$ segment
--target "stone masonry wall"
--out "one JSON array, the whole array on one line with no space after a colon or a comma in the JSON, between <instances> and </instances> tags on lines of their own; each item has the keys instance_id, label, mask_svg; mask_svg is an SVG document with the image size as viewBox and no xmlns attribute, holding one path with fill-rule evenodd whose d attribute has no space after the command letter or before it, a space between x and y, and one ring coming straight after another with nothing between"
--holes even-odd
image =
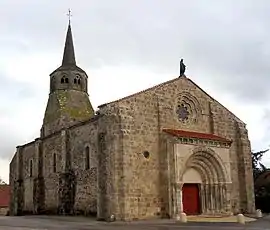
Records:
<instances>
[{"instance_id":1,"label":"stone masonry wall","mask_svg":"<svg viewBox=\"0 0 270 230\"><path fill-rule=\"evenodd\" d=\"M233 182L231 199L232 211L233 213L246 212L253 213L255 208L254 206L255 202L254 198L253 183L253 174L251 162L251 150L250 143L248 137L248 132L245 126L245 124L238 119L233 117L230 113L217 103L212 103L212 109L214 124L214 130L215 134L223 136L233 140L232 144L230 148L231 167L231 171L232 181ZM241 128L241 134L239 131L239 125ZM245 147L241 148L243 144Z\"/></svg>"},{"instance_id":2,"label":"stone masonry wall","mask_svg":"<svg viewBox=\"0 0 270 230\"><path fill-rule=\"evenodd\" d=\"M31 142L26 145L17 147L17 150L11 162L10 167L10 176L11 194L11 198L10 205L11 215L20 215L24 213L28 213L33 211L33 183L34 179L35 161L34 157L35 149L35 143Z\"/></svg>"},{"instance_id":3,"label":"stone masonry wall","mask_svg":"<svg viewBox=\"0 0 270 230\"><path fill-rule=\"evenodd\" d=\"M164 167L165 157L167 155L160 150L165 147L161 145L161 132L162 128L182 129L186 130L209 133L212 132L215 134L231 139L235 142L235 131L234 124L235 120L242 122L227 110L205 93L187 78L179 78L168 83L118 101L106 106L118 105L121 121L121 128L123 132L123 159L125 180L124 184L125 198L125 215L124 219L138 219L153 217L160 214L161 208L169 205L163 204L166 196L160 191L165 191L167 188L162 189L163 184L160 180L160 170ZM231 195L234 202L233 211L238 211L239 207L239 198L247 195L245 194L239 194L238 187L239 189L239 172L237 154L244 154L246 159L250 158L248 146L245 151L239 152L234 143L230 151L232 165L231 168L232 180L234 189ZM191 122L184 123L179 121L175 111L178 101L182 98L189 103L194 111L192 116ZM246 173L246 183L252 183L250 167L245 165ZM150 156L147 160L142 154L146 151L150 152Z\"/></svg>"},{"instance_id":4,"label":"stone masonry wall","mask_svg":"<svg viewBox=\"0 0 270 230\"><path fill-rule=\"evenodd\" d=\"M33 204L33 195L34 183L33 185L34 179L34 173L36 169L37 161L36 163L35 152L35 144L34 142L29 145L22 147L22 153L21 151L23 162L22 160L23 168L23 173L24 193L24 213L32 213L34 209Z\"/></svg>"},{"instance_id":5,"label":"stone masonry wall","mask_svg":"<svg viewBox=\"0 0 270 230\"><path fill-rule=\"evenodd\" d=\"M19 147L10 165L10 183L12 188L11 205L11 214L18 215L18 203L22 204L21 211L22 214L32 213L37 214L43 213L48 214L64 213L75 214L96 214L97 210L97 150L97 124L90 122L80 126L75 126L68 130L64 130L42 139L38 139L34 142ZM86 146L89 146L90 160L89 169L85 169L86 156L85 151ZM23 200L19 197L23 194ZM32 166L32 172L29 171ZM17 199L21 199L20 203Z\"/></svg>"},{"instance_id":6,"label":"stone masonry wall","mask_svg":"<svg viewBox=\"0 0 270 230\"><path fill-rule=\"evenodd\" d=\"M252 159L250 156L251 149L250 142L248 138L248 133L246 129L244 124L237 122L235 124L237 140L238 140L237 146L238 152L238 159L239 175L240 195L241 193L240 200L239 211L242 213L253 213L255 212L255 208L254 201L255 203L254 191L254 187L252 163Z\"/></svg>"},{"instance_id":7,"label":"stone masonry wall","mask_svg":"<svg viewBox=\"0 0 270 230\"><path fill-rule=\"evenodd\" d=\"M126 187L124 186L124 182L128 176L128 174L124 174L123 168L127 165L123 160L123 149L122 138L125 131L122 126L121 119L119 112L119 108L113 105L112 106L106 107L100 110L101 117L98 121L98 147L97 162L98 166L97 175L97 212L97 217L101 220L108 219L111 215L115 215L117 219L123 220L126 212L125 199L125 193Z\"/></svg>"},{"instance_id":8,"label":"stone masonry wall","mask_svg":"<svg viewBox=\"0 0 270 230\"><path fill-rule=\"evenodd\" d=\"M85 121L93 117L94 113L92 106L89 100L88 94L84 92L73 90L59 90L50 94L47 105L44 117L42 132L42 137L49 135L61 130L61 129L71 127L71 126L80 122Z\"/></svg>"},{"instance_id":9,"label":"stone masonry wall","mask_svg":"<svg viewBox=\"0 0 270 230\"><path fill-rule=\"evenodd\" d=\"M123 134L123 146L124 154L123 158L124 166L124 172L123 172L125 180L124 188L125 194L125 214L124 219L140 219L152 217L160 212L158 203L161 202L161 199L159 191L161 184L159 178L159 163L160 159L159 150L159 120L157 111L158 107L156 98L149 99L147 94L143 94L124 102L120 102L119 107L122 124ZM149 158L145 158L143 154L145 152L149 152L150 154Z\"/></svg>"},{"instance_id":10,"label":"stone masonry wall","mask_svg":"<svg viewBox=\"0 0 270 230\"><path fill-rule=\"evenodd\" d=\"M250 151L250 145L245 124L199 88L187 78L182 77L132 96L100 107L100 116L89 121L62 131L40 140L19 147L10 165L10 182L12 189L11 213L17 214L22 211L35 213L38 209L35 200L39 199L44 200L44 204L39 204L39 209L42 205L44 211L51 213L59 212L59 205L64 205L63 197L69 197L73 199L71 206L73 213L97 214L98 219L105 219L114 214L116 218L122 220L139 219L166 216L170 213L170 188L168 178L168 164L170 160L168 154L172 152L172 139L166 139L162 132L163 128L181 129L200 132L212 133L234 140L230 149L232 186L231 200L233 212L245 211L250 213L254 208L254 196L252 188L253 184ZM177 107L181 100L190 105L192 112L190 119L184 122L180 122L176 113ZM70 188L75 194L64 194L69 188L67 184L71 179L75 182ZM89 147L89 169L85 170L86 162L86 147ZM34 184L39 183L39 191L44 192L43 196L38 196ZM32 165L32 177L29 176L30 160L33 160ZM244 177L243 184L238 181Z\"/></svg>"},{"instance_id":11,"label":"stone masonry wall","mask_svg":"<svg viewBox=\"0 0 270 230\"><path fill-rule=\"evenodd\" d=\"M97 211L97 146L97 121L93 121L82 126L77 126L70 129L69 136L69 141L71 160L71 167L75 173L76 181L76 189L74 209L75 213L79 214L92 215L96 215ZM86 155L89 154L89 156Z\"/></svg>"},{"instance_id":12,"label":"stone masonry wall","mask_svg":"<svg viewBox=\"0 0 270 230\"><path fill-rule=\"evenodd\" d=\"M63 170L63 162L62 147L61 134L57 132L57 134L45 139L42 143L43 157L43 166L44 188L45 192L44 203L45 201L44 207L45 213L52 214L58 212L58 197L59 179L59 175ZM54 163L54 159L56 160Z\"/></svg>"}]
</instances>

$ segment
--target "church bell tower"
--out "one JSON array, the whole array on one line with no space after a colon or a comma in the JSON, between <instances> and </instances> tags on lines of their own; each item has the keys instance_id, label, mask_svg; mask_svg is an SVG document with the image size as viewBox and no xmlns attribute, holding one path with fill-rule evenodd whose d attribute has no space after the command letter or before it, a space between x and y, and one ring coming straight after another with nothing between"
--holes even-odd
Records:
<instances>
[{"instance_id":1,"label":"church bell tower","mask_svg":"<svg viewBox=\"0 0 270 230\"><path fill-rule=\"evenodd\" d=\"M71 27L69 22L66 38L63 57L62 61L62 65L50 74L50 92L44 117L41 132L41 137L44 137L54 133L64 128L67 128L77 123L88 120L94 116L94 111L89 99L87 86L88 84L88 77L85 71L78 67L76 64L75 54L73 42Z\"/></svg>"}]
</instances>

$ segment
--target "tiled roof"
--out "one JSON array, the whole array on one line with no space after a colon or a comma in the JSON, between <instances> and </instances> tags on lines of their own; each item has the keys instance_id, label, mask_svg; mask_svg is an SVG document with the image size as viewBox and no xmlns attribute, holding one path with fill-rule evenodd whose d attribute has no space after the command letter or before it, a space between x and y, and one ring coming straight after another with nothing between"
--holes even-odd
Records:
<instances>
[{"instance_id":1,"label":"tiled roof","mask_svg":"<svg viewBox=\"0 0 270 230\"><path fill-rule=\"evenodd\" d=\"M10 186L8 185L0 185L0 207L7 207L9 206L10 196Z\"/></svg>"},{"instance_id":2,"label":"tiled roof","mask_svg":"<svg viewBox=\"0 0 270 230\"><path fill-rule=\"evenodd\" d=\"M193 138L200 139L210 140L224 142L231 143L232 141L227 139L223 137L218 136L213 134L204 133L188 131L183 130L169 129L163 129L163 131L169 134L179 137Z\"/></svg>"}]
</instances>

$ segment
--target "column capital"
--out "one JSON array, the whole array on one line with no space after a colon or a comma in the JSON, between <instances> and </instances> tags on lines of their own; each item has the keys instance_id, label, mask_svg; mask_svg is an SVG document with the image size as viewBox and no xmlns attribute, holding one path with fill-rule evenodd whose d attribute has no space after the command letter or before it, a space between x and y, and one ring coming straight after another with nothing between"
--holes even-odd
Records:
<instances>
[{"instance_id":1,"label":"column capital","mask_svg":"<svg viewBox=\"0 0 270 230\"><path fill-rule=\"evenodd\" d=\"M182 190L182 188L184 183L182 182L175 182L174 185L176 189L178 189Z\"/></svg>"}]
</instances>

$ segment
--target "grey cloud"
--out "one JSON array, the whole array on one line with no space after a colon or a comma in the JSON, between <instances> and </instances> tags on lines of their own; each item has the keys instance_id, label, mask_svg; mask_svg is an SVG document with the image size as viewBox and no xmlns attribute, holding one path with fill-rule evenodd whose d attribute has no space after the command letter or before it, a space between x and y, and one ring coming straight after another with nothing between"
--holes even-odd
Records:
<instances>
[{"instance_id":1,"label":"grey cloud","mask_svg":"<svg viewBox=\"0 0 270 230\"><path fill-rule=\"evenodd\" d=\"M0 88L0 138L1 142L0 147L0 158L5 159L9 159L13 154L15 150L16 144L18 144L25 138L21 138L22 131L18 130L14 124L10 125L14 121L13 117L16 117L16 112L17 114L19 109L23 109L23 104L34 97L36 97L37 93L35 89L30 85L26 83L14 81L6 75L0 72L0 83L1 81ZM24 122L23 120L19 120L16 122Z\"/></svg>"},{"instance_id":2,"label":"grey cloud","mask_svg":"<svg viewBox=\"0 0 270 230\"><path fill-rule=\"evenodd\" d=\"M262 103L269 99L268 87L270 67L269 63L270 49L268 22L270 18L266 15L270 7L270 3L265 1L259 3L253 1L232 1L224 3L210 1L203 1L204 4L197 4L193 1L183 4L183 1L167 1L171 4L156 1L155 7L145 9L142 3L140 7L127 8L125 12L119 14L118 10L106 11L97 16L92 12L97 22L80 32L80 25L78 25L75 34L78 38L77 49L86 65L95 65L97 57L103 59L104 63L113 65L121 63L134 64L151 68L155 70L164 72L174 68L180 56L187 59L188 70L196 69L208 76L209 80L217 90L234 95L244 102L255 102Z\"/></svg>"},{"instance_id":3,"label":"grey cloud","mask_svg":"<svg viewBox=\"0 0 270 230\"><path fill-rule=\"evenodd\" d=\"M264 108L264 112L261 123L264 124L265 128L265 131L263 135L262 142L266 147L264 148L270 148L270 143L269 139L270 131L270 123L269 119L270 115L270 109L266 108L265 110ZM256 116L256 111L251 111L255 114L253 115Z\"/></svg>"},{"instance_id":4,"label":"grey cloud","mask_svg":"<svg viewBox=\"0 0 270 230\"><path fill-rule=\"evenodd\" d=\"M59 53L59 63L60 63L67 23L66 8L70 6L73 10L72 24L77 60L81 67L85 69L99 68L103 65L133 65L148 68L153 71L177 75L179 57L184 57L187 67L187 73L196 72L198 76L202 73L208 83L219 92L230 94L240 101L246 103L264 103L270 99L270 94L268 88L270 84L269 76L270 70L270 46L269 17L270 4L269 0L228 0L224 1L208 0L191 0L187 1L171 0L138 0L134 1L118 0L89 1L81 0L74 1L30 0L21 1L9 0L1 0L0 5L1 24L0 26L1 34L7 34L9 41L5 40L6 52L11 49L17 50L21 53L34 52L39 53L45 52ZM1 81L6 81L5 86L0 83L0 96L3 97L7 92L15 98L26 96L32 97L37 92L29 86L16 83L18 90L14 88L14 83L0 76ZM11 90L16 96L12 95Z\"/></svg>"},{"instance_id":5,"label":"grey cloud","mask_svg":"<svg viewBox=\"0 0 270 230\"><path fill-rule=\"evenodd\" d=\"M267 84L268 80L270 48L268 27L270 3L266 0L258 2L253 0L223 1L216 1L212 0L198 1L193 0L187 1L168 0L128 1L121 0L115 1L76 1L76 5L71 1L58 1L51 4L46 1L38 1L29 0L24 2L7 0L0 3L0 12L4 15L5 23L1 26L5 31L18 37L22 37L31 44L31 48L37 51L50 50L56 52L61 52L63 47L67 18L65 18L66 5L74 6L73 30L78 61L83 68L99 68L103 65L133 64L146 67L158 72L171 72L176 69L179 57L184 57L188 67L187 72L196 69L208 77L208 81L219 90L232 94L246 102L263 101L269 99Z\"/></svg>"},{"instance_id":6,"label":"grey cloud","mask_svg":"<svg viewBox=\"0 0 270 230\"><path fill-rule=\"evenodd\" d=\"M7 76L7 75L0 72L0 82L1 80L0 89L0 97L1 99L5 98L6 101L12 101L16 103L16 100L20 99L21 100L26 100L27 98L31 98L35 96L37 93L36 89L31 85L27 83L13 80Z\"/></svg>"},{"instance_id":7,"label":"grey cloud","mask_svg":"<svg viewBox=\"0 0 270 230\"><path fill-rule=\"evenodd\" d=\"M11 159L11 158L14 154L16 150L16 146L14 146L14 143L18 142L20 139L16 137L14 137L14 134L10 133L7 134L6 132L4 133L1 132L0 135L1 140L0 153L1 151L0 158L3 159Z\"/></svg>"}]
</instances>

